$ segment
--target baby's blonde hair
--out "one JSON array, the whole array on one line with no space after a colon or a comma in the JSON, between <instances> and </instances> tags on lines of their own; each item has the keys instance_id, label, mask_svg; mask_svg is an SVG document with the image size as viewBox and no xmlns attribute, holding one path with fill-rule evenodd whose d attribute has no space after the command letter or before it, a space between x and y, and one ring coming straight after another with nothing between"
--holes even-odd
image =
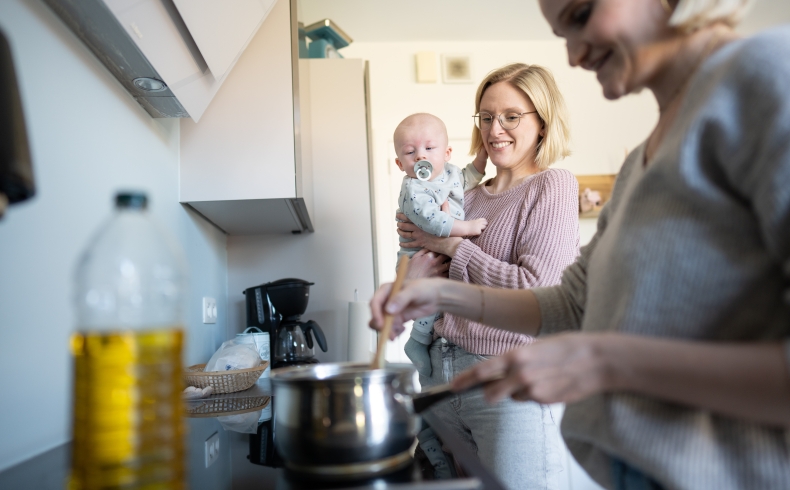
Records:
<instances>
[{"instance_id":1,"label":"baby's blonde hair","mask_svg":"<svg viewBox=\"0 0 790 490\"><path fill-rule=\"evenodd\" d=\"M545 129L545 136L539 139L535 161L541 170L570 155L570 134L567 109L563 98L550 71L543 66L514 63L490 72L481 83L478 88L475 100L475 113L480 112L480 104L485 91L492 85L499 83L508 83L520 90L531 100ZM484 147L481 132L476 126L473 130L470 155L475 155Z\"/></svg>"}]
</instances>

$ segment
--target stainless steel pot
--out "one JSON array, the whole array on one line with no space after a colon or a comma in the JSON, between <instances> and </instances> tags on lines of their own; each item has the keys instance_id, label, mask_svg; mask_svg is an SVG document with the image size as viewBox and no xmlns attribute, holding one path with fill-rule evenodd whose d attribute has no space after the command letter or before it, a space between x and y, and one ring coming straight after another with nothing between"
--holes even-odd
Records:
<instances>
[{"instance_id":1,"label":"stainless steel pot","mask_svg":"<svg viewBox=\"0 0 790 490\"><path fill-rule=\"evenodd\" d=\"M415 412L412 399L416 390L417 376L415 368L409 364L389 365L384 369L371 370L369 364L347 363L313 365L274 370L272 375L275 415L275 444L280 455L293 467L339 466L386 460L408 452L419 429L419 420Z\"/></svg>"}]
</instances>

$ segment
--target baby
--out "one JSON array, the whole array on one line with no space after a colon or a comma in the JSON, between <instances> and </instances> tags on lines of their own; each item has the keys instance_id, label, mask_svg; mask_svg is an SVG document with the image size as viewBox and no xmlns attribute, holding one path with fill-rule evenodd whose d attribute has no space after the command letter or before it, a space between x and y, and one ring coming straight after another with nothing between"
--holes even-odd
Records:
<instances>
[{"instance_id":1,"label":"baby","mask_svg":"<svg viewBox=\"0 0 790 490\"><path fill-rule=\"evenodd\" d=\"M438 117L423 112L406 117L396 128L393 138L397 157L395 161L401 171L405 172L399 196L399 211L423 231L441 237L459 237L480 235L487 225L487 219L464 221L464 191L472 189L479 184L484 174L486 161L470 164L461 169L449 163L452 150L448 145L448 137L445 125ZM433 326L435 315L415 320L410 337L405 346L405 352L421 374L429 377L432 371L428 349L433 339ZM402 247L398 254L398 260L403 253L410 257L420 249ZM441 207L447 201L449 205L449 212L442 211ZM410 242L408 238L400 237L400 242Z\"/></svg>"}]
</instances>

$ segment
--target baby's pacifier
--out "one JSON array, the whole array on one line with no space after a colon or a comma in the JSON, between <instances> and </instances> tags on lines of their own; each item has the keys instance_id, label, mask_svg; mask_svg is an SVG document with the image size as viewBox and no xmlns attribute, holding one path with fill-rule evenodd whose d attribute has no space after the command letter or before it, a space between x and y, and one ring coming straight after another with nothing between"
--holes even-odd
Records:
<instances>
[{"instance_id":1,"label":"baby's pacifier","mask_svg":"<svg viewBox=\"0 0 790 490\"><path fill-rule=\"evenodd\" d=\"M432 165L429 161L425 160L421 160L416 162L414 166L414 172L419 181L428 181L432 174L433 169Z\"/></svg>"}]
</instances>

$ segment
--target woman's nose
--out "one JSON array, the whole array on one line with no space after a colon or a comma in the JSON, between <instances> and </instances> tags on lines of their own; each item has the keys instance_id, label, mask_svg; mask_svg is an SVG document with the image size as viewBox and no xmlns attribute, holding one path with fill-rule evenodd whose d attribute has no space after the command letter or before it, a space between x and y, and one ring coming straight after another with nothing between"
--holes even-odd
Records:
<instances>
[{"instance_id":1,"label":"woman's nose","mask_svg":"<svg viewBox=\"0 0 790 490\"><path fill-rule=\"evenodd\" d=\"M491 124L490 132L498 132L505 131L505 128L502 126L500 117L494 117Z\"/></svg>"},{"instance_id":2,"label":"woman's nose","mask_svg":"<svg viewBox=\"0 0 790 490\"><path fill-rule=\"evenodd\" d=\"M579 42L575 42L571 40L566 40L566 47L568 55L568 59L570 67L575 67L580 65L586 55L586 51L584 43Z\"/></svg>"}]
</instances>

